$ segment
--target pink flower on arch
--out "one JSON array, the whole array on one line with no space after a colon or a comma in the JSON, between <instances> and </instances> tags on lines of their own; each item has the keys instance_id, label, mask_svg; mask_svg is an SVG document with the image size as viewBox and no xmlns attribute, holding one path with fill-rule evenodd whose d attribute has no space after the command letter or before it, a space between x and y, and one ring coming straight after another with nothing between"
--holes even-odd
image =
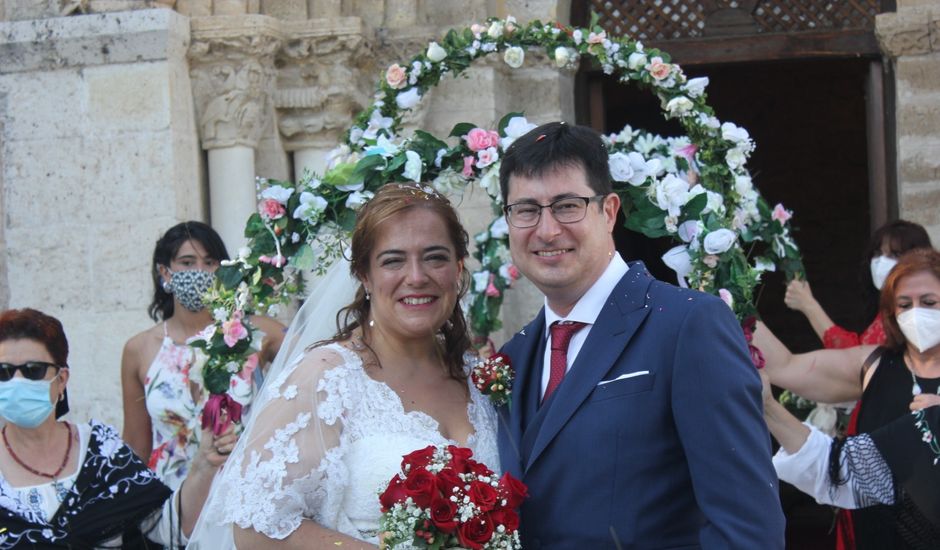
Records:
<instances>
[{"instance_id":1,"label":"pink flower on arch","mask_svg":"<svg viewBox=\"0 0 940 550\"><path fill-rule=\"evenodd\" d=\"M770 218L777 221L782 225L783 225L792 217L792 213L784 208L782 204L778 203L774 208Z\"/></svg>"},{"instance_id":2,"label":"pink flower on arch","mask_svg":"<svg viewBox=\"0 0 940 550\"><path fill-rule=\"evenodd\" d=\"M646 69L655 80L660 81L666 79L670 74L672 70L672 65L664 62L662 58L658 56L654 56L646 67Z\"/></svg>"},{"instance_id":3,"label":"pink flower on arch","mask_svg":"<svg viewBox=\"0 0 940 550\"><path fill-rule=\"evenodd\" d=\"M485 295L489 297L496 297L500 296L500 292L498 288L494 285L495 275L491 274L489 280L489 282L485 291Z\"/></svg>"},{"instance_id":4,"label":"pink flower on arch","mask_svg":"<svg viewBox=\"0 0 940 550\"><path fill-rule=\"evenodd\" d=\"M407 84L407 78L406 69L397 64L390 65L386 72L386 81L391 88L395 89L401 89Z\"/></svg>"},{"instance_id":5,"label":"pink flower on arch","mask_svg":"<svg viewBox=\"0 0 940 550\"><path fill-rule=\"evenodd\" d=\"M462 175L467 178L471 178L474 176L473 169L473 165L475 160L475 156L464 156L463 159L464 167L463 165Z\"/></svg>"},{"instance_id":6,"label":"pink flower on arch","mask_svg":"<svg viewBox=\"0 0 940 550\"><path fill-rule=\"evenodd\" d=\"M605 31L601 31L600 33L591 32L588 37L586 41L590 44L602 44L607 37Z\"/></svg>"},{"instance_id":7,"label":"pink flower on arch","mask_svg":"<svg viewBox=\"0 0 940 550\"><path fill-rule=\"evenodd\" d=\"M693 162L696 153L698 149L697 145L693 144L689 144L675 150L676 154L683 157L689 162Z\"/></svg>"},{"instance_id":8,"label":"pink flower on arch","mask_svg":"<svg viewBox=\"0 0 940 550\"><path fill-rule=\"evenodd\" d=\"M493 147L499 146L499 134L494 131L486 130L482 128L473 128L465 137L468 147L471 151L478 152Z\"/></svg>"}]
</instances>

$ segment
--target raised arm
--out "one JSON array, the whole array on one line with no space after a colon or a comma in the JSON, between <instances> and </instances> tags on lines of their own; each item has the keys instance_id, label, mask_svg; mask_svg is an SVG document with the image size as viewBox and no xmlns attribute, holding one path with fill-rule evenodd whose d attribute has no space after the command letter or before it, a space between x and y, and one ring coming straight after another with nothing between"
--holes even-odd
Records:
<instances>
[{"instance_id":1,"label":"raised arm","mask_svg":"<svg viewBox=\"0 0 940 550\"><path fill-rule=\"evenodd\" d=\"M835 324L812 294L811 287L807 281L799 279L794 279L787 286L784 302L791 309L801 312L807 319L810 323L818 337L822 340L826 332L834 326Z\"/></svg>"},{"instance_id":2,"label":"raised arm","mask_svg":"<svg viewBox=\"0 0 940 550\"><path fill-rule=\"evenodd\" d=\"M860 376L862 365L876 346L864 346L835 350L819 350L807 353L793 354L762 322L758 321L754 333L753 344L761 350L766 361L766 372L772 384L789 390L805 398L824 403L838 403L860 399L863 390Z\"/></svg>"},{"instance_id":3,"label":"raised arm","mask_svg":"<svg viewBox=\"0 0 940 550\"><path fill-rule=\"evenodd\" d=\"M123 406L123 425L122 438L126 443L145 464L149 461L152 450L152 428L151 419L146 407L143 381L141 377L142 361L142 349L146 332L130 339L125 345L122 356L121 367L122 398Z\"/></svg>"}]
</instances>

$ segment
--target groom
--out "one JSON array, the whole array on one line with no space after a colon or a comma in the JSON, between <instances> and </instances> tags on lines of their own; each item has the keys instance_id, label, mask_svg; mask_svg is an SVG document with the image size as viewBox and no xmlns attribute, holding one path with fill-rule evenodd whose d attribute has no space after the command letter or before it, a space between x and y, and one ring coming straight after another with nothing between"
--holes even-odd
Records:
<instances>
[{"instance_id":1,"label":"groom","mask_svg":"<svg viewBox=\"0 0 940 550\"><path fill-rule=\"evenodd\" d=\"M545 295L545 308L503 347L516 371L511 408L500 426L499 443L502 468L526 482L530 495L521 509L521 537L525 549L732 548L784 548L784 523L770 451L770 439L762 417L761 382L749 356L741 330L728 306L713 296L668 285L653 279L641 262L626 264L615 250L612 233L621 200L612 192L607 153L598 134L589 128L550 122L533 130L513 143L502 160L500 178L513 262Z\"/></svg>"}]
</instances>

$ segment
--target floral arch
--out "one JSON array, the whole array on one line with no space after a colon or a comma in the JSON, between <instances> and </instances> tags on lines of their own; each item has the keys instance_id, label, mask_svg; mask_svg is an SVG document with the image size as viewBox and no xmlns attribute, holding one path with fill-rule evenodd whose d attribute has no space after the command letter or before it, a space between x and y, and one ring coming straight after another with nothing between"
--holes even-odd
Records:
<instances>
[{"instance_id":1,"label":"floral arch","mask_svg":"<svg viewBox=\"0 0 940 550\"><path fill-rule=\"evenodd\" d=\"M780 269L792 276L802 271L801 255L790 236L789 213L779 204L771 208L754 187L745 162L755 146L746 130L718 119L706 101L707 78L688 79L668 54L624 37L609 37L594 21L589 29L535 21L523 26L510 17L448 31L440 42L431 42L425 52L386 68L371 105L357 116L341 145L331 154L327 171L321 176L308 174L298 183L258 179L259 211L246 222L247 246L217 272L220 283L208 299L216 321L193 344L200 350L206 388L213 394L225 394L230 380L257 344L246 319L249 312L271 312L298 293L298 273L309 269L322 273L342 252L355 219L355 212L383 184L395 181L427 182L445 195L476 185L491 195L495 219L475 239L478 266L465 305L473 332L484 337L500 327L499 312L504 295L518 276L507 250L507 228L501 213L498 179L500 155L511 142L533 127L520 113L509 113L492 129L461 122L443 139L419 130L409 137L400 136L402 116L446 76L460 76L477 59L498 54L511 69L524 65L528 51L541 49L559 70L574 70L583 58L596 63L607 73L648 90L659 98L664 116L678 120L686 135L664 138L627 127L605 138L615 190L622 198L627 228L651 237L671 236L677 245L663 258L685 285L721 296L742 322L755 315L754 290L764 272Z\"/></svg>"}]
</instances>

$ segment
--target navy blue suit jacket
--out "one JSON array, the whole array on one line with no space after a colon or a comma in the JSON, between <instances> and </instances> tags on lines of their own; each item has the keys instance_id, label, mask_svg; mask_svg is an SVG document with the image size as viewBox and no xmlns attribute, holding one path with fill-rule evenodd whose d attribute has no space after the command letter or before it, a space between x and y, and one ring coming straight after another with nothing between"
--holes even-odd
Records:
<instances>
[{"instance_id":1,"label":"navy blue suit jacket","mask_svg":"<svg viewBox=\"0 0 940 550\"><path fill-rule=\"evenodd\" d=\"M544 310L502 348L517 371L511 406L500 408L499 442L502 467L528 484L530 496L521 508L521 532L524 548L580 549L701 548L783 549L785 521L779 503L777 477L772 465L770 438L762 416L761 383L748 353L742 330L727 305L714 296L666 284L652 278L641 262L634 262L609 297L569 372L549 400L538 405L546 336Z\"/></svg>"}]
</instances>

